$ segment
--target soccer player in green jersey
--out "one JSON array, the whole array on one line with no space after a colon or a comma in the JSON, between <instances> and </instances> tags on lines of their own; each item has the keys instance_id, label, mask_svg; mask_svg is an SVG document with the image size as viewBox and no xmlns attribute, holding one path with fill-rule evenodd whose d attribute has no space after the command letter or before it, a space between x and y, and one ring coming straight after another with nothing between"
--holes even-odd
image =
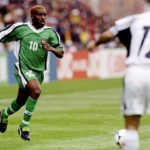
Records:
<instances>
[{"instance_id":1,"label":"soccer player in green jersey","mask_svg":"<svg viewBox=\"0 0 150 150\"><path fill-rule=\"evenodd\" d=\"M23 118L18 129L18 132L21 138L25 140L30 140L29 122L30 122L32 115L38 99L41 93L41 88L40 84L42 83L43 79L43 71L46 70L47 53L49 51L55 54L58 58L62 58L64 53L64 49L60 42L60 38L56 31L50 27L45 25L46 15L46 8L40 5L36 5L31 8L30 13L31 18L29 22L25 23L16 23L4 30L0 32L0 42L6 42L15 41L15 48L14 53L17 61L15 64L15 77L19 84L18 93L17 98L12 101L9 107L3 109L0 113L0 132L3 133L6 131L8 123L8 117L18 111L21 107L25 105L25 109Z\"/></svg>"}]
</instances>

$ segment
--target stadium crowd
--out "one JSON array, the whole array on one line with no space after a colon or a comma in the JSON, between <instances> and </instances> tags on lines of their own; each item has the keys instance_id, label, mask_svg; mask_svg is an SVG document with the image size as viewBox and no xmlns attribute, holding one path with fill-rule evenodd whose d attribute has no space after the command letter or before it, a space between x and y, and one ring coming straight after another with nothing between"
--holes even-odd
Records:
<instances>
[{"instance_id":1,"label":"stadium crowd","mask_svg":"<svg viewBox=\"0 0 150 150\"><path fill-rule=\"evenodd\" d=\"M89 40L94 39L99 35L96 34L105 30L112 25L113 20L112 20L108 14L104 14L100 16L96 16L92 11L89 5L83 0L72 0L74 1L66 0L1 0L0 3L0 31L9 25L13 24L14 22L27 21L30 19L26 16L28 16L30 7L36 4L40 4L44 5L47 9L48 13L47 24L48 25L56 29L59 34L60 34L62 42L63 42L66 47L67 50L74 51L86 48L86 45ZM13 49L11 48L6 48L9 49Z\"/></svg>"}]
</instances>

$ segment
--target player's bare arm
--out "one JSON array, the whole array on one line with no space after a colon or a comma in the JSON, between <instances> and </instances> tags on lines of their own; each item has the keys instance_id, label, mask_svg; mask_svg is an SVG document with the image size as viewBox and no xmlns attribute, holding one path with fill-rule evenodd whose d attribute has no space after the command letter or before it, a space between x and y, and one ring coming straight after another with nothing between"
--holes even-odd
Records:
<instances>
[{"instance_id":1,"label":"player's bare arm","mask_svg":"<svg viewBox=\"0 0 150 150\"><path fill-rule=\"evenodd\" d=\"M95 48L100 45L100 44L105 43L113 39L114 37L113 33L109 30L108 30L104 32L103 32L98 39L98 40L95 41L93 40L89 42L87 47L88 51L93 51L94 49Z\"/></svg>"},{"instance_id":2,"label":"player's bare arm","mask_svg":"<svg viewBox=\"0 0 150 150\"><path fill-rule=\"evenodd\" d=\"M46 39L45 41L43 38L41 42L43 47L46 51L50 51L55 54L58 58L62 58L64 53L64 52L51 46L47 41L46 43Z\"/></svg>"}]
</instances>

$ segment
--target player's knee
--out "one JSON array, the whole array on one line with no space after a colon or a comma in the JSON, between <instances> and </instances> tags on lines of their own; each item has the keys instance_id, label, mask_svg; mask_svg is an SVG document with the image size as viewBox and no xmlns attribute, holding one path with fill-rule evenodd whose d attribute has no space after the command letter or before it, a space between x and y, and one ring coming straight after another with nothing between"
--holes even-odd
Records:
<instances>
[{"instance_id":1,"label":"player's knee","mask_svg":"<svg viewBox=\"0 0 150 150\"><path fill-rule=\"evenodd\" d=\"M34 88L32 92L31 97L35 99L38 99L39 95L40 97L41 92L41 88L39 87L35 87L37 88Z\"/></svg>"}]
</instances>

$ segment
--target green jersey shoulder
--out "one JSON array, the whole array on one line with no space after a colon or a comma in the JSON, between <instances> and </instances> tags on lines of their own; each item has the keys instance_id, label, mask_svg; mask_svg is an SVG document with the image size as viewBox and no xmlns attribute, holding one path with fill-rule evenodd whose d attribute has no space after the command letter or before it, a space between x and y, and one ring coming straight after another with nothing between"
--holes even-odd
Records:
<instances>
[{"instance_id":1,"label":"green jersey shoulder","mask_svg":"<svg viewBox=\"0 0 150 150\"><path fill-rule=\"evenodd\" d=\"M45 39L51 46L60 50L60 51L64 51L64 49L60 42L60 38L58 34L53 28L46 26L38 30L34 28L30 22L26 22L28 23L16 23L11 26L0 32L0 41L2 42L6 42L15 41L15 46L14 53L18 64L19 62L20 66L25 65L30 68L39 71L44 71L46 68L47 57L47 53L43 48L41 42L42 39Z\"/></svg>"}]
</instances>

